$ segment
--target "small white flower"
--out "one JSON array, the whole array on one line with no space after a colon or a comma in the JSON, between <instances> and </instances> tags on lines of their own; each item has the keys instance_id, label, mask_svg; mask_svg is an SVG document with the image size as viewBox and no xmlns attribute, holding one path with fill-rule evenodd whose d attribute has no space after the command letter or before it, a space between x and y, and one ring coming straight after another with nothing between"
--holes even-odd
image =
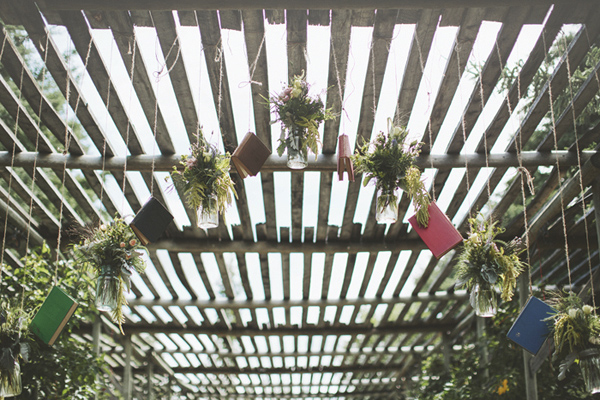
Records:
<instances>
[{"instance_id":1,"label":"small white flower","mask_svg":"<svg viewBox=\"0 0 600 400\"><path fill-rule=\"evenodd\" d=\"M584 314L589 315L591 314L593 310L592 306L588 305L584 305L582 308Z\"/></svg>"},{"instance_id":2,"label":"small white flower","mask_svg":"<svg viewBox=\"0 0 600 400\"><path fill-rule=\"evenodd\" d=\"M591 337L587 340L589 340L589 342L595 345L600 345L600 338L598 337Z\"/></svg>"},{"instance_id":3,"label":"small white flower","mask_svg":"<svg viewBox=\"0 0 600 400\"><path fill-rule=\"evenodd\" d=\"M572 308L568 310L568 314L570 318L574 318L573 319L577 317L577 309L573 308Z\"/></svg>"}]
</instances>

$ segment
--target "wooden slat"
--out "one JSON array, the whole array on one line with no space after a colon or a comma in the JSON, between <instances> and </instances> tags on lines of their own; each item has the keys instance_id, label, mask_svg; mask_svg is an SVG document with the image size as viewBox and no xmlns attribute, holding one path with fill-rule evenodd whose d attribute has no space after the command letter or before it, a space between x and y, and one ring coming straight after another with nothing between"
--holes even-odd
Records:
<instances>
[{"instance_id":1,"label":"wooden slat","mask_svg":"<svg viewBox=\"0 0 600 400\"><path fill-rule=\"evenodd\" d=\"M227 29L241 31L242 28L241 23L241 10L220 10L219 13L220 19L221 29Z\"/></svg>"}]
</instances>

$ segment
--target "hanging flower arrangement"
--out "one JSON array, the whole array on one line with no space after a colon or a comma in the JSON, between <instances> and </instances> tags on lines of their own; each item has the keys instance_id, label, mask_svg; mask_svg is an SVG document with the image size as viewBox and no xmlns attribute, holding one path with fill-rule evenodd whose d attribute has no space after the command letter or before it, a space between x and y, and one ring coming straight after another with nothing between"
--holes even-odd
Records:
<instances>
[{"instance_id":1,"label":"hanging flower arrangement","mask_svg":"<svg viewBox=\"0 0 600 400\"><path fill-rule=\"evenodd\" d=\"M374 180L377 191L377 218L379 222L395 222L398 214L398 189L403 189L413 202L416 212L416 217L420 226L427 227L429 220L428 210L431 199L421 180L421 172L414 162L420 151L421 144L417 140L407 144L408 131L403 127L393 125L392 121L388 118L388 134L380 132L372 143L365 143L357 149L352 158L356 172L364 174L363 186Z\"/></svg>"},{"instance_id":2,"label":"hanging flower arrangement","mask_svg":"<svg viewBox=\"0 0 600 400\"><path fill-rule=\"evenodd\" d=\"M456 267L457 286L465 286L471 294L471 304L474 308L477 315L487 317L495 315L497 307L497 303L495 295L495 287L500 287L502 300L511 301L516 284L516 279L523 270L528 266L520 260L519 254L523 251L520 238L516 238L507 243L495 238L505 230L497 226L497 222L491 222L481 217L481 221L476 218L469 218L470 229L469 236L464 242L464 247Z\"/></svg>"},{"instance_id":3,"label":"hanging flower arrangement","mask_svg":"<svg viewBox=\"0 0 600 400\"><path fill-rule=\"evenodd\" d=\"M556 314L550 317L553 321L553 334L555 349L552 359L561 360L559 380L565 379L567 369L578 359L587 390L592 393L600 393L600 318L593 307L584 303L575 293L562 294L556 293L554 297L547 302L556 309Z\"/></svg>"},{"instance_id":4,"label":"hanging flower arrangement","mask_svg":"<svg viewBox=\"0 0 600 400\"><path fill-rule=\"evenodd\" d=\"M12 397L21 394L22 388L20 360L27 361L29 350L29 346L26 342L28 334L26 316L20 311L7 310L4 304L0 313L0 398L7 397Z\"/></svg>"},{"instance_id":5,"label":"hanging flower arrangement","mask_svg":"<svg viewBox=\"0 0 600 400\"><path fill-rule=\"evenodd\" d=\"M124 292L129 292L131 287L130 278L133 272L142 273L146 267L145 262L142 257L142 251L146 249L138 240L133 231L123 219L116 216L111 224L103 224L92 229L84 235L83 242L75 248L79 260L92 268L97 281L95 305L99 311L111 311L112 320L121 326L125 319L121 308L127 304Z\"/></svg>"},{"instance_id":6,"label":"hanging flower arrangement","mask_svg":"<svg viewBox=\"0 0 600 400\"><path fill-rule=\"evenodd\" d=\"M276 112L277 118L274 122L281 122L284 126L279 141L277 152L280 157L287 148L288 154L288 167L295 169L306 168L309 148L317 157L319 150L319 135L318 128L321 122L335 118L335 116L330 109L326 109L320 97L314 98L308 95L310 87L304 79L304 72L299 76L294 76L290 84L286 86L280 94L272 95L269 100L271 110Z\"/></svg>"},{"instance_id":7,"label":"hanging flower arrangement","mask_svg":"<svg viewBox=\"0 0 600 400\"><path fill-rule=\"evenodd\" d=\"M191 145L191 155L182 155L179 166L174 166L171 175L175 185L179 185L184 195L187 205L197 211L198 218L197 223L200 228L215 228L218 224L218 212L224 213L226 209L233 201L233 195L237 196L232 179L229 174L230 164L230 157L229 153L219 155L216 147L208 143L200 130L197 136L197 142Z\"/></svg>"}]
</instances>

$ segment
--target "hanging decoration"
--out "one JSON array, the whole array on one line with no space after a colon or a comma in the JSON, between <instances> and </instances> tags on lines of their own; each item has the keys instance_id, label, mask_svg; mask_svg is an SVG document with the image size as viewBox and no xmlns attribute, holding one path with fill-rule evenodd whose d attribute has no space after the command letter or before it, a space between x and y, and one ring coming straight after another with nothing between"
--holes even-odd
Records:
<instances>
[{"instance_id":1,"label":"hanging decoration","mask_svg":"<svg viewBox=\"0 0 600 400\"><path fill-rule=\"evenodd\" d=\"M364 143L351 158L355 166L356 172L366 174L362 185L366 186L371 180L375 180L375 184L377 191L377 221L381 223L395 223L398 215L398 189L403 189L412 201L416 210L416 220L422 226L427 228L429 221L428 209L430 202L430 197L421 180L421 172L414 162L420 151L421 142L414 141L409 144L406 143L408 132L404 127L396 126L388 118L388 134L380 132L372 143Z\"/></svg>"},{"instance_id":2,"label":"hanging decoration","mask_svg":"<svg viewBox=\"0 0 600 400\"><path fill-rule=\"evenodd\" d=\"M181 189L185 196L186 204L197 211L197 227L204 229L214 228L218 226L218 218L219 212L224 213L226 209L233 201L232 193L237 197L233 182L229 174L230 164L230 154L218 154L217 148L207 142L201 130L196 134L197 142L191 146L191 156L183 155L180 161L181 170L174 166L171 175L175 185L180 185Z\"/></svg>"},{"instance_id":3,"label":"hanging decoration","mask_svg":"<svg viewBox=\"0 0 600 400\"><path fill-rule=\"evenodd\" d=\"M463 240L462 236L449 219L441 210L437 205L435 201L430 203L428 210L429 216L429 222L427 227L423 227L418 223L416 214L409 218L409 222L415 231L416 231L435 257L438 259L460 244Z\"/></svg>"},{"instance_id":4,"label":"hanging decoration","mask_svg":"<svg viewBox=\"0 0 600 400\"><path fill-rule=\"evenodd\" d=\"M497 308L497 302L495 288L500 288L502 301L511 301L516 284L516 279L528 266L520 260L519 255L523 250L520 238L515 238L507 243L495 238L505 230L496 226L498 222L491 222L480 215L480 219L476 218L469 218L470 229L469 236L464 242L464 248L456 266L457 276L456 286L465 286L470 293L470 302L477 315L483 317L490 317L496 314Z\"/></svg>"},{"instance_id":5,"label":"hanging decoration","mask_svg":"<svg viewBox=\"0 0 600 400\"><path fill-rule=\"evenodd\" d=\"M583 303L582 299L572 292L567 293L558 293L548 302L557 310L552 318L554 322L552 332L554 340L555 349L552 360L561 360L559 380L564 380L569 367L578 360L586 386L587 391L593 394L600 392L600 319L594 307Z\"/></svg>"},{"instance_id":6,"label":"hanging decoration","mask_svg":"<svg viewBox=\"0 0 600 400\"><path fill-rule=\"evenodd\" d=\"M272 95L269 100L271 110L277 112L277 118L274 122L281 122L284 126L279 141L277 152L280 157L287 148L288 159L287 166L292 169L304 169L308 164L308 148L312 151L316 158L319 151L319 135L318 128L321 122L335 118L335 116L330 109L326 109L320 97L314 98L308 95L310 87L304 79L304 72L299 76L294 76L291 83L278 95Z\"/></svg>"},{"instance_id":7,"label":"hanging decoration","mask_svg":"<svg viewBox=\"0 0 600 400\"><path fill-rule=\"evenodd\" d=\"M0 398L17 396L21 393L22 387L20 360L26 361L29 353L29 345L25 343L28 333L26 326L26 317L20 309L18 311L8 310L3 304L0 314Z\"/></svg>"},{"instance_id":8,"label":"hanging decoration","mask_svg":"<svg viewBox=\"0 0 600 400\"><path fill-rule=\"evenodd\" d=\"M550 306L541 300L532 296L529 299L507 334L508 338L535 356L550 335L552 328L552 324L549 319L556 311Z\"/></svg>"},{"instance_id":9,"label":"hanging decoration","mask_svg":"<svg viewBox=\"0 0 600 400\"><path fill-rule=\"evenodd\" d=\"M53 286L49 294L29 325L29 329L45 343L52 346L64 328L79 305L74 299L57 286Z\"/></svg>"},{"instance_id":10,"label":"hanging decoration","mask_svg":"<svg viewBox=\"0 0 600 400\"><path fill-rule=\"evenodd\" d=\"M250 175L251 176L256 176L269 156L271 155L271 152L260 139L259 137L252 132L247 132L247 133L238 146L232 155L231 159L239 175L243 179Z\"/></svg>"},{"instance_id":11,"label":"hanging decoration","mask_svg":"<svg viewBox=\"0 0 600 400\"><path fill-rule=\"evenodd\" d=\"M95 304L99 311L110 311L113 321L118 324L123 334L121 326L125 319L121 309L128 304L124 294L125 290L130 291L131 285L130 278L133 272L142 273L146 267L145 262L142 257L142 251L147 249L140 244L132 230L122 218L116 217L111 224L102 224L98 227L90 230L84 237L80 245L74 247L79 260L87 267L92 268L97 279L96 296Z\"/></svg>"},{"instance_id":12,"label":"hanging decoration","mask_svg":"<svg viewBox=\"0 0 600 400\"><path fill-rule=\"evenodd\" d=\"M354 169L351 157L352 155L349 140L347 134L343 134L338 137L338 153L337 168L338 178L340 181L343 180L343 173L347 171L348 179L349 181L354 182Z\"/></svg>"},{"instance_id":13,"label":"hanging decoration","mask_svg":"<svg viewBox=\"0 0 600 400\"><path fill-rule=\"evenodd\" d=\"M152 242L156 242L162 235L174 217L160 201L152 196L144 205L136 215L129 225L137 237L144 246Z\"/></svg>"}]
</instances>

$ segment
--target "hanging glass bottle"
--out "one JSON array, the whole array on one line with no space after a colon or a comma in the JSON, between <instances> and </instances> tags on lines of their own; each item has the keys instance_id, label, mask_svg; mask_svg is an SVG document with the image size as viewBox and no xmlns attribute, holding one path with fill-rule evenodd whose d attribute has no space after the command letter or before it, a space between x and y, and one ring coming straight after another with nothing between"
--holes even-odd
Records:
<instances>
[{"instance_id":1,"label":"hanging glass bottle","mask_svg":"<svg viewBox=\"0 0 600 400\"><path fill-rule=\"evenodd\" d=\"M597 349L591 349L580 352L580 360L579 364L581 369L583 378L586 386L586 390L591 394L600 393L600 351Z\"/></svg>"},{"instance_id":2,"label":"hanging glass bottle","mask_svg":"<svg viewBox=\"0 0 600 400\"><path fill-rule=\"evenodd\" d=\"M287 166L291 169L303 169L307 167L308 163L305 153L302 148L303 147L302 138L304 135L304 128L293 126L288 130L288 138L287 155L288 153Z\"/></svg>"},{"instance_id":3,"label":"hanging glass bottle","mask_svg":"<svg viewBox=\"0 0 600 400\"><path fill-rule=\"evenodd\" d=\"M97 309L100 311L113 311L117 306L120 293L120 285L118 271L119 270L110 265L102 265L100 274L97 279L96 296L95 304Z\"/></svg>"},{"instance_id":4,"label":"hanging glass bottle","mask_svg":"<svg viewBox=\"0 0 600 400\"><path fill-rule=\"evenodd\" d=\"M487 289L483 289L479 284L475 284L471 292L470 297L470 304L474 309L477 316L484 317L491 317L495 315L497 311L497 301L496 294L493 288Z\"/></svg>"},{"instance_id":5,"label":"hanging glass bottle","mask_svg":"<svg viewBox=\"0 0 600 400\"><path fill-rule=\"evenodd\" d=\"M206 205L200 205L197 210L197 226L202 229L207 229L216 228L218 225L219 212L218 211L218 202L216 194L210 194L207 199Z\"/></svg>"},{"instance_id":6,"label":"hanging glass bottle","mask_svg":"<svg viewBox=\"0 0 600 400\"><path fill-rule=\"evenodd\" d=\"M397 201L398 199L393 190L380 190L377 192L376 205L376 218L377 222L382 223L395 223L397 219L398 215L398 208Z\"/></svg>"},{"instance_id":7,"label":"hanging glass bottle","mask_svg":"<svg viewBox=\"0 0 600 400\"><path fill-rule=\"evenodd\" d=\"M14 367L11 369L6 369L4 368L0 369L0 398L5 397L12 397L20 395L22 391L22 386L20 365L19 361L15 357L14 362Z\"/></svg>"}]
</instances>

